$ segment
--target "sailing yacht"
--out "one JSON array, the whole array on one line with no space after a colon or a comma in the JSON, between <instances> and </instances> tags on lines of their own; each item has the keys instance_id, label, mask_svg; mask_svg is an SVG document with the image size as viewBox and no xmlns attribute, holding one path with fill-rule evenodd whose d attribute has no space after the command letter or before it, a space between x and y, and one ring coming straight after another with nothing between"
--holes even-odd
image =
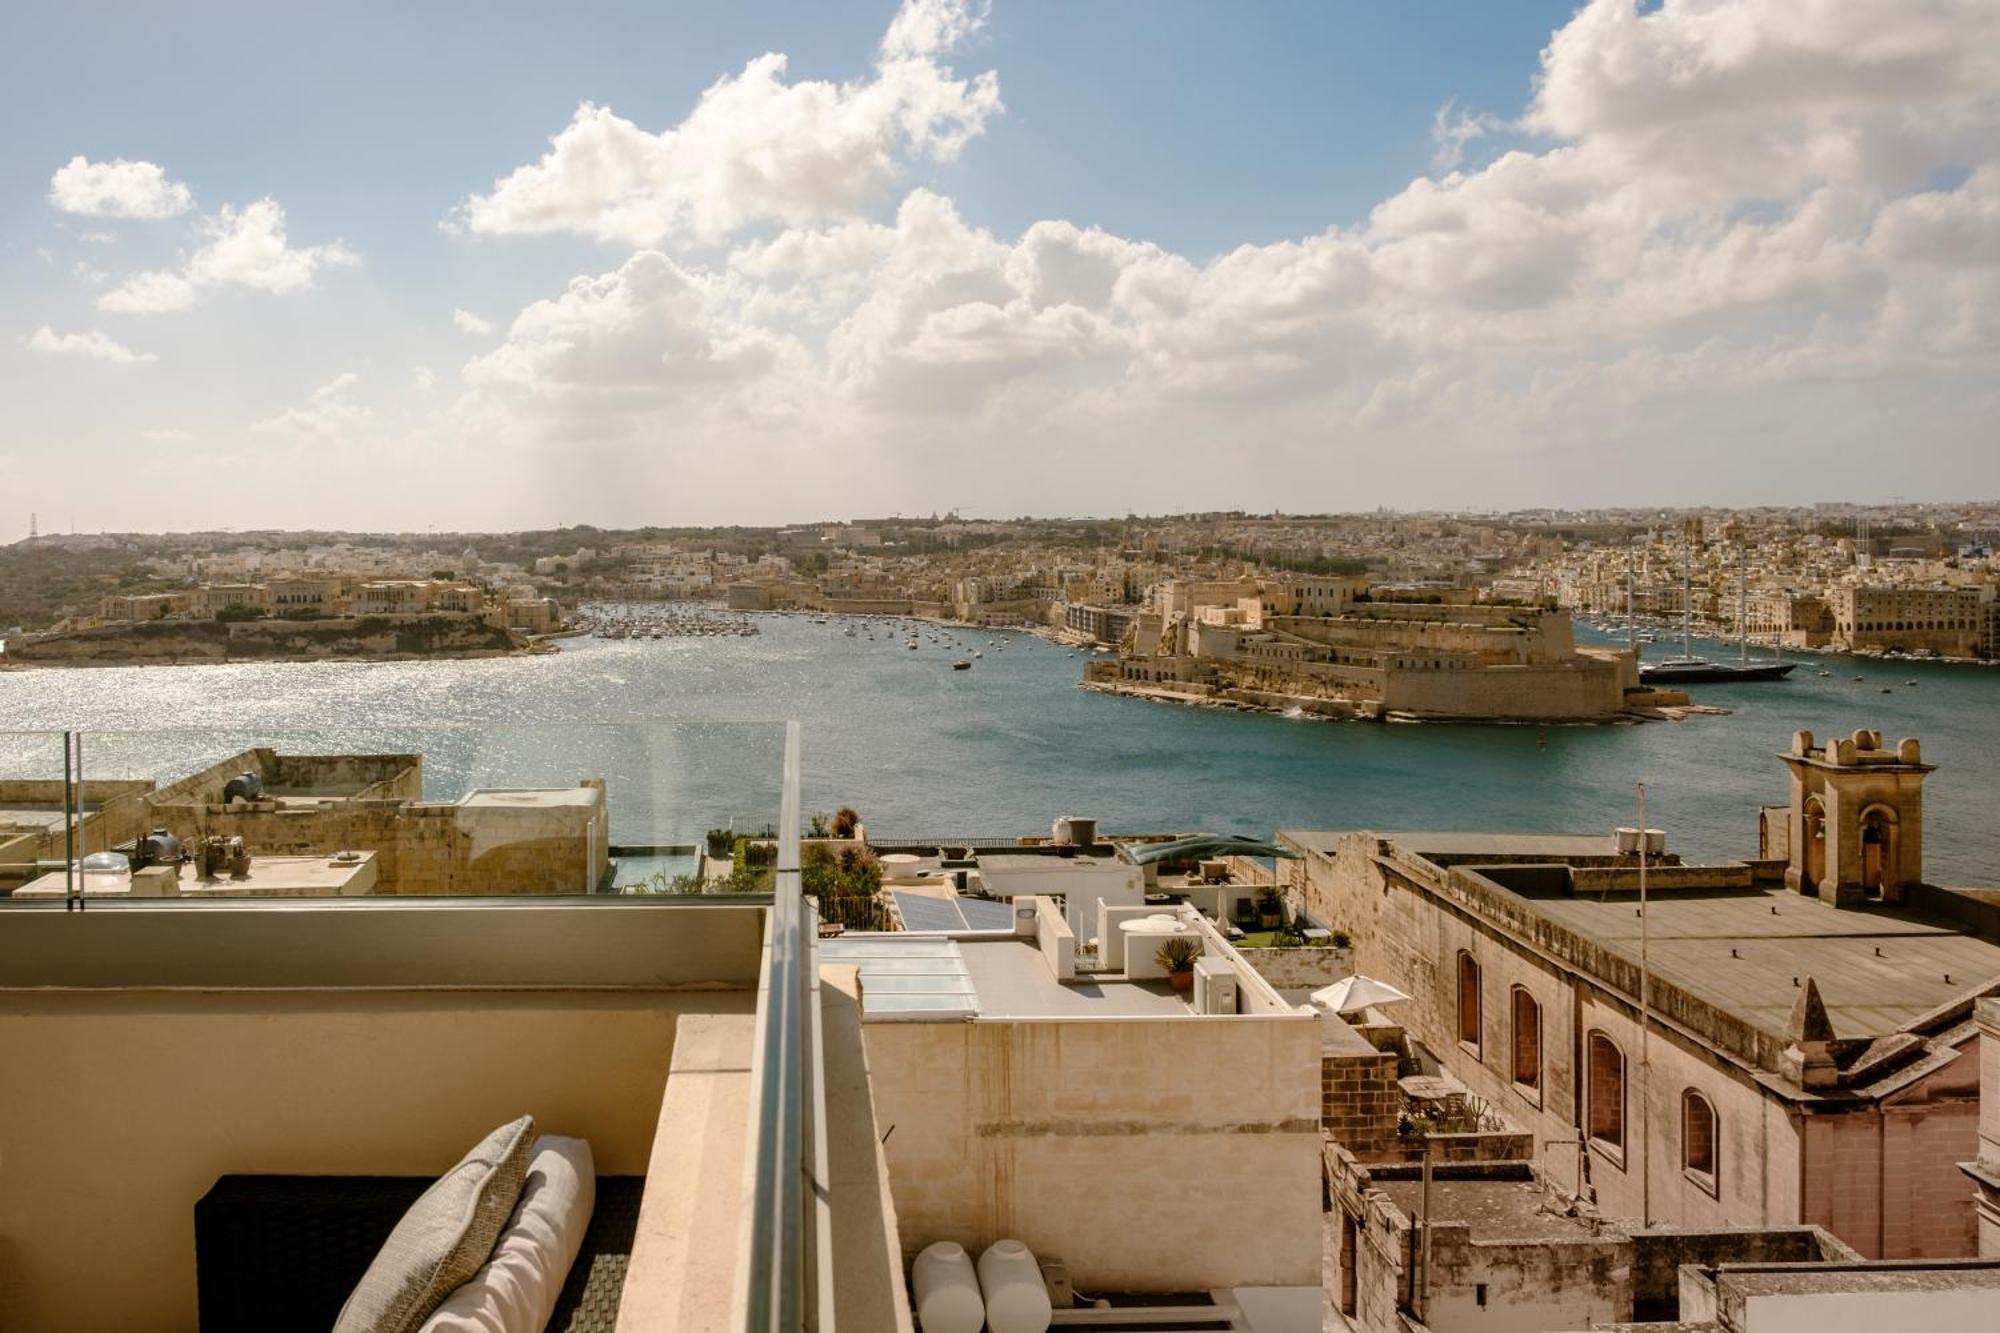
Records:
<instances>
[{"instance_id":1,"label":"sailing yacht","mask_svg":"<svg viewBox=\"0 0 2000 1333\"><path fill-rule=\"evenodd\" d=\"M1696 656L1692 650L1691 556L1684 568L1683 610L1684 632L1683 655L1640 665L1639 674L1642 684L1669 684L1776 680L1788 676L1798 665L1776 657L1767 663L1750 661L1747 631L1747 551L1739 545L1739 605L1738 612L1739 662L1732 664Z\"/></svg>"}]
</instances>

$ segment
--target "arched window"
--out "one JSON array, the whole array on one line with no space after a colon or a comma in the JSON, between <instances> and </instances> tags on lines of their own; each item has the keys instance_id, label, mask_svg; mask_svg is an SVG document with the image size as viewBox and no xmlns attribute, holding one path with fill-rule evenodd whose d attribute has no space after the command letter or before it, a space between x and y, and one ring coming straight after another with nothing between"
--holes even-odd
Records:
<instances>
[{"instance_id":1,"label":"arched window","mask_svg":"<svg viewBox=\"0 0 2000 1333\"><path fill-rule=\"evenodd\" d=\"M1717 1119L1712 1104L1699 1092L1691 1088L1684 1091L1681 1101L1683 1169L1709 1192L1714 1193L1717 1170Z\"/></svg>"},{"instance_id":2,"label":"arched window","mask_svg":"<svg viewBox=\"0 0 2000 1333\"><path fill-rule=\"evenodd\" d=\"M1625 1142L1625 1073L1623 1056L1616 1045L1600 1031L1591 1031L1586 1044L1587 1080L1586 1116L1588 1137L1595 1143L1611 1150L1621 1158Z\"/></svg>"},{"instance_id":3,"label":"arched window","mask_svg":"<svg viewBox=\"0 0 2000 1333\"><path fill-rule=\"evenodd\" d=\"M1482 1021L1480 968L1468 952L1460 951L1457 956L1457 1035L1459 1041L1476 1049L1480 1046Z\"/></svg>"},{"instance_id":4,"label":"arched window","mask_svg":"<svg viewBox=\"0 0 2000 1333\"><path fill-rule=\"evenodd\" d=\"M1512 1080L1517 1087L1539 1094L1541 1070L1541 1008L1525 988L1516 986L1511 991L1512 1025Z\"/></svg>"}]
</instances>

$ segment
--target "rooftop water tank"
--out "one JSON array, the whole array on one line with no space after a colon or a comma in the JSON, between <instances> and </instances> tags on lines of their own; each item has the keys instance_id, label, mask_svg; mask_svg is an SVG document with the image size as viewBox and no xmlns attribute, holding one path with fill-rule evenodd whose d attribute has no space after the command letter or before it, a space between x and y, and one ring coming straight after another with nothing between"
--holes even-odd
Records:
<instances>
[{"instance_id":1,"label":"rooftop water tank","mask_svg":"<svg viewBox=\"0 0 2000 1333\"><path fill-rule=\"evenodd\" d=\"M260 797L262 788L261 778L257 773L245 771L226 781L223 791L223 805L231 804L240 799L247 802L256 800Z\"/></svg>"},{"instance_id":2,"label":"rooftop water tank","mask_svg":"<svg viewBox=\"0 0 2000 1333\"><path fill-rule=\"evenodd\" d=\"M977 1267L979 1283L985 1302L986 1323L992 1333L1046 1333L1052 1322L1053 1309L1039 1265L1024 1242L1002 1238L981 1254Z\"/></svg>"},{"instance_id":3,"label":"rooftop water tank","mask_svg":"<svg viewBox=\"0 0 2000 1333\"><path fill-rule=\"evenodd\" d=\"M1635 827L1620 827L1615 830L1616 848L1618 855L1637 855L1640 843L1640 830Z\"/></svg>"},{"instance_id":4,"label":"rooftop water tank","mask_svg":"<svg viewBox=\"0 0 2000 1333\"><path fill-rule=\"evenodd\" d=\"M911 1267L918 1325L924 1333L979 1333L987 1316L973 1263L962 1246L950 1241L938 1241L919 1252Z\"/></svg>"}]
</instances>

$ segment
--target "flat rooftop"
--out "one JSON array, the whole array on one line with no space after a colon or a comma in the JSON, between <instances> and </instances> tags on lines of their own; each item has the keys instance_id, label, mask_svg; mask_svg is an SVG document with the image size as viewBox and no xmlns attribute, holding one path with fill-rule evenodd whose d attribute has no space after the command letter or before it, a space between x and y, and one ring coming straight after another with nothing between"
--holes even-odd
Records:
<instances>
[{"instance_id":1,"label":"flat rooftop","mask_svg":"<svg viewBox=\"0 0 2000 1333\"><path fill-rule=\"evenodd\" d=\"M1749 1298L1764 1296L1913 1292L1976 1289L2000 1294L2000 1260L1973 1260L1960 1262L1812 1266L1722 1266L1721 1273L1731 1289Z\"/></svg>"},{"instance_id":2,"label":"flat rooftop","mask_svg":"<svg viewBox=\"0 0 2000 1333\"><path fill-rule=\"evenodd\" d=\"M65 813L60 803L0 803L0 828L12 827L34 829L53 832L62 830ZM96 813L100 807L98 802L84 802L80 810L85 815Z\"/></svg>"},{"instance_id":3,"label":"flat rooftop","mask_svg":"<svg viewBox=\"0 0 2000 1333\"><path fill-rule=\"evenodd\" d=\"M191 897L268 896L340 897L372 893L378 878L377 856L374 851L352 852L352 859L343 861L330 856L264 855L253 856L247 877L239 880L226 874L205 882L198 878L195 865L184 863L179 867L178 893ZM66 886L64 871L44 875L15 890L15 898L64 897ZM90 897L131 897L129 887L109 893L91 891Z\"/></svg>"},{"instance_id":4,"label":"flat rooftop","mask_svg":"<svg viewBox=\"0 0 2000 1333\"><path fill-rule=\"evenodd\" d=\"M1370 830L1284 830L1277 832L1279 837L1308 850L1332 854L1341 838L1350 833L1364 832L1428 859L1456 862L1483 857L1513 859L1543 857L1552 861L1614 857L1617 851L1613 833L1593 834L1462 832L1385 832Z\"/></svg>"},{"instance_id":5,"label":"flat rooftop","mask_svg":"<svg viewBox=\"0 0 2000 1333\"><path fill-rule=\"evenodd\" d=\"M1534 1240L1579 1241L1595 1239L1604 1233L1581 1220L1548 1211L1542 1206L1551 1197L1539 1184L1529 1181L1433 1179L1430 1191L1430 1214L1433 1222L1469 1225L1474 1241ZM1414 1221L1423 1215L1423 1187L1421 1179L1377 1179L1372 1179L1373 1187L1386 1193L1399 1211Z\"/></svg>"},{"instance_id":6,"label":"flat rooftop","mask_svg":"<svg viewBox=\"0 0 2000 1333\"><path fill-rule=\"evenodd\" d=\"M480 789L469 792L458 802L461 806L477 808L554 808L595 806L601 802L601 793L594 787L577 786L569 788L541 789Z\"/></svg>"},{"instance_id":7,"label":"flat rooftop","mask_svg":"<svg viewBox=\"0 0 2000 1333\"><path fill-rule=\"evenodd\" d=\"M1856 1038L1890 1033L1941 1007L1987 989L2000 979L2000 947L1952 925L1883 905L1841 910L1780 889L1673 889L1649 896L1647 957L1653 974L1691 995L1766 1032L1782 1037L1805 976L1814 977L1837 1037ZM1523 898L1544 917L1638 963L1641 924L1632 894L1614 894L1604 900L1593 895Z\"/></svg>"},{"instance_id":8,"label":"flat rooftop","mask_svg":"<svg viewBox=\"0 0 2000 1333\"><path fill-rule=\"evenodd\" d=\"M1065 984L1058 982L1035 942L1014 938L984 940L950 939L902 933L852 934L819 942L821 962L858 967L861 976L864 1016L870 1019L949 1021L977 1017L1011 1018L1076 1017L1186 1017L1193 1011L1165 980L1133 982L1119 977Z\"/></svg>"}]
</instances>

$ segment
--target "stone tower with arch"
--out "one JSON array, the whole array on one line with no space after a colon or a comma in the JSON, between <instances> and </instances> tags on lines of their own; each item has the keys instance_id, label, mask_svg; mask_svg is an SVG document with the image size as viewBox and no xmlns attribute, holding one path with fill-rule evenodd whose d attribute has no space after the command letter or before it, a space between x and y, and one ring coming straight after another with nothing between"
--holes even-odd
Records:
<instances>
[{"instance_id":1,"label":"stone tower with arch","mask_svg":"<svg viewBox=\"0 0 2000 1333\"><path fill-rule=\"evenodd\" d=\"M1935 766L1922 763L1918 739L1905 737L1893 750L1885 747L1881 733L1859 728L1853 734L1817 745L1811 731L1796 732L1790 752L1780 755L1791 776L1788 808L1786 887L1839 908L1871 901L1899 902L1905 888L1922 882L1922 783Z\"/></svg>"}]
</instances>

